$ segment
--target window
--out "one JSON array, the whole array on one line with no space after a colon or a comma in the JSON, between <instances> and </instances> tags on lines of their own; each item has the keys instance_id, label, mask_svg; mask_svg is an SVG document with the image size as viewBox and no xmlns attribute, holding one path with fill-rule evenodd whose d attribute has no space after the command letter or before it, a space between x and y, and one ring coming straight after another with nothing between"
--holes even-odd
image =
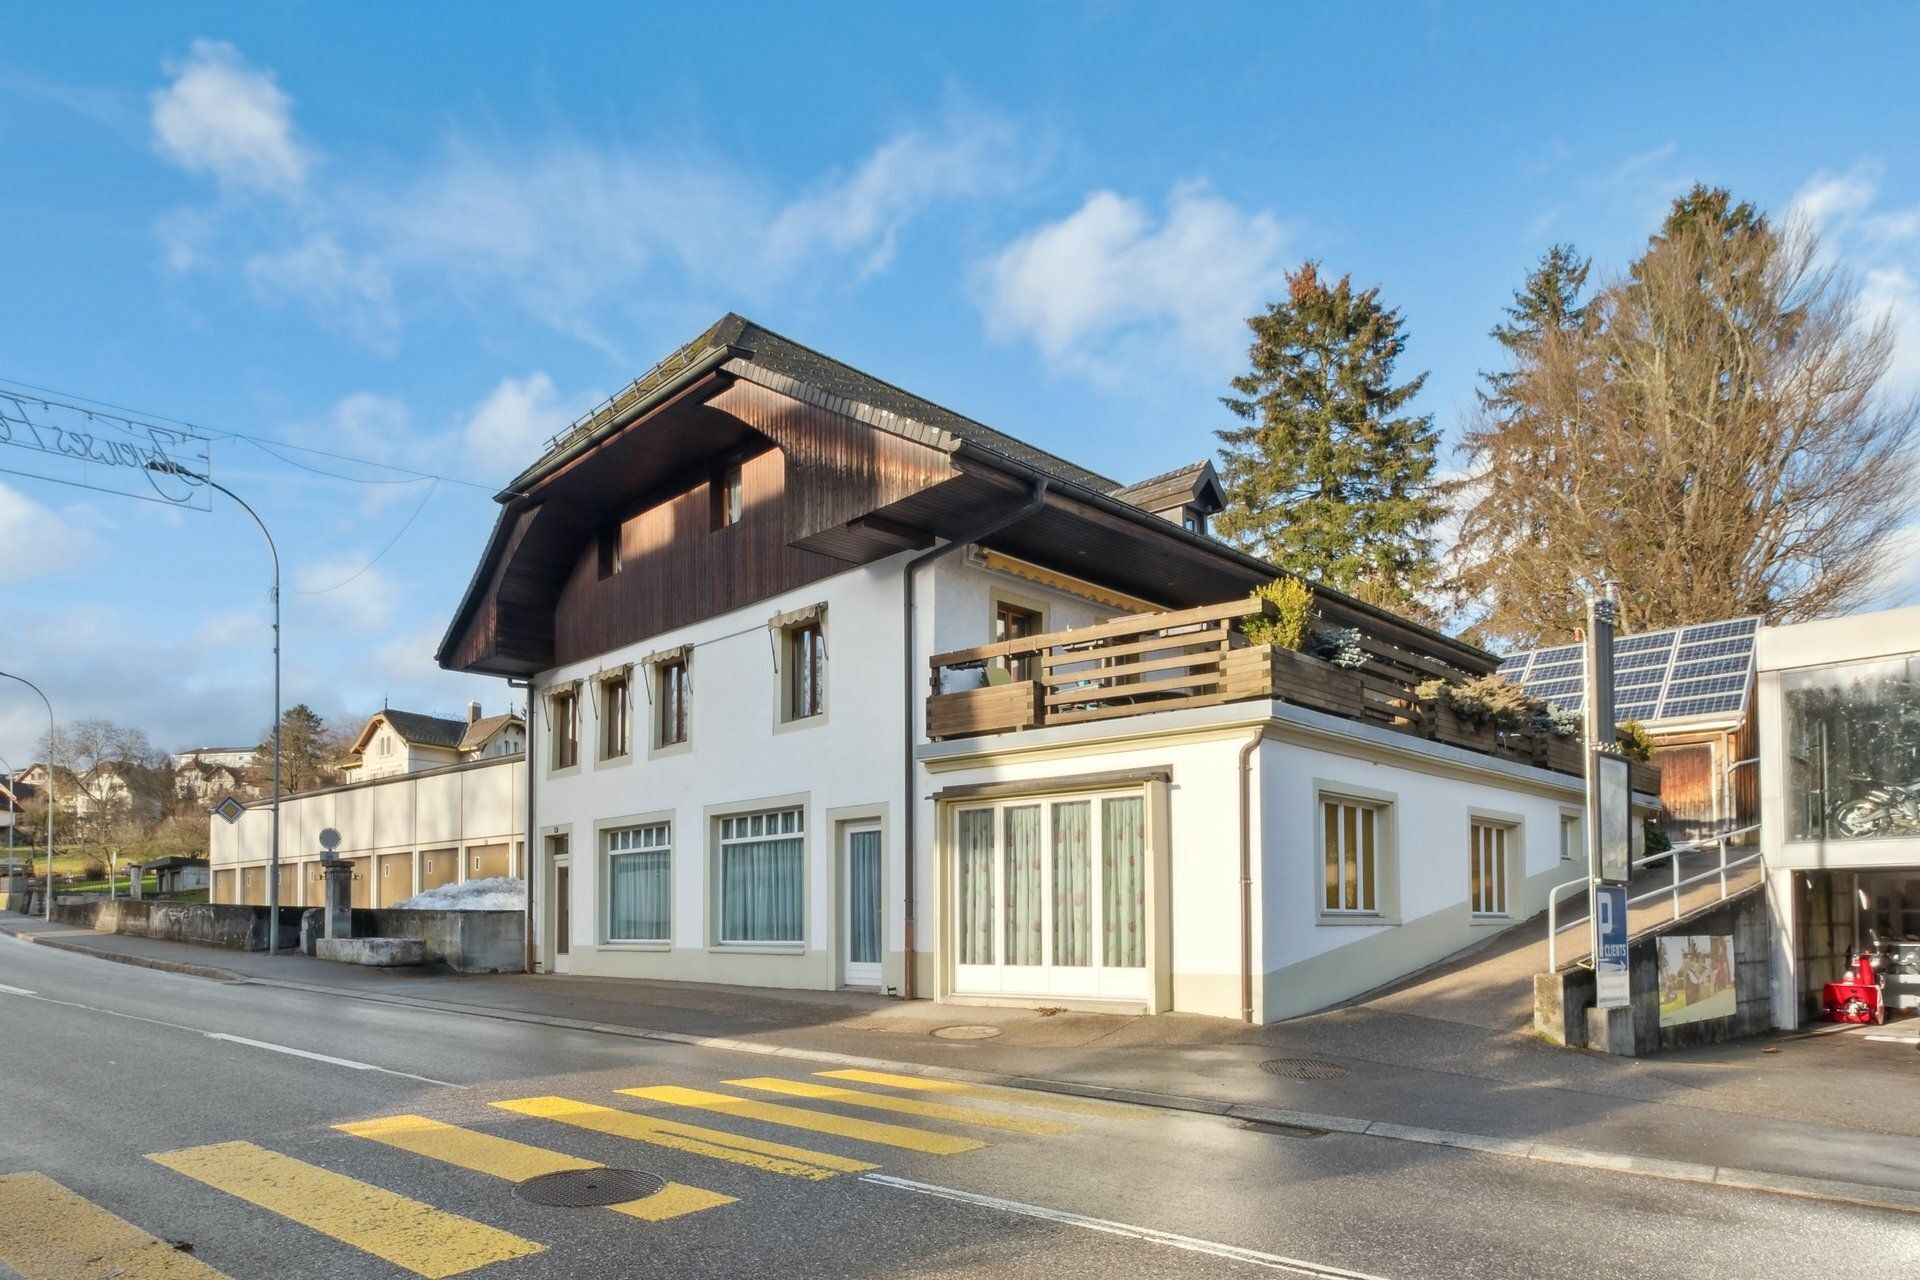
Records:
<instances>
[{"instance_id":1,"label":"window","mask_svg":"<svg viewBox=\"0 0 1920 1280\"><path fill-rule=\"evenodd\" d=\"M598 573L600 578L604 579L620 572L622 567L621 528L616 524L603 528L598 536Z\"/></svg>"},{"instance_id":2,"label":"window","mask_svg":"<svg viewBox=\"0 0 1920 1280\"><path fill-rule=\"evenodd\" d=\"M1781 676L1786 742L1786 840L1845 841L1920 837L1920 809L1905 797L1920 774L1920 654L1787 672Z\"/></svg>"},{"instance_id":3,"label":"window","mask_svg":"<svg viewBox=\"0 0 1920 1280\"><path fill-rule=\"evenodd\" d=\"M1342 798L1326 797L1321 800L1324 871L1324 911L1328 913L1379 915L1378 849L1383 808L1376 804Z\"/></svg>"},{"instance_id":4,"label":"window","mask_svg":"<svg viewBox=\"0 0 1920 1280\"><path fill-rule=\"evenodd\" d=\"M625 674L605 679L601 682L601 759L610 760L626 756L630 749L630 693L629 682Z\"/></svg>"},{"instance_id":5,"label":"window","mask_svg":"<svg viewBox=\"0 0 1920 1280\"><path fill-rule=\"evenodd\" d=\"M743 943L800 945L804 942L804 811L796 808L726 816L719 820L719 941L723 944Z\"/></svg>"},{"instance_id":6,"label":"window","mask_svg":"<svg viewBox=\"0 0 1920 1280\"><path fill-rule=\"evenodd\" d=\"M686 743L689 735L690 672L686 658L677 658L656 665L656 722L655 747L666 747Z\"/></svg>"},{"instance_id":7,"label":"window","mask_svg":"<svg viewBox=\"0 0 1920 1280\"><path fill-rule=\"evenodd\" d=\"M578 697L577 686L570 686L551 695L549 702L552 740L551 753L551 768L558 770L575 767L578 763Z\"/></svg>"},{"instance_id":8,"label":"window","mask_svg":"<svg viewBox=\"0 0 1920 1280\"><path fill-rule=\"evenodd\" d=\"M744 508L742 467L738 464L733 464L723 469L712 481L712 522L715 530L736 524L742 519Z\"/></svg>"},{"instance_id":9,"label":"window","mask_svg":"<svg viewBox=\"0 0 1920 1280\"><path fill-rule=\"evenodd\" d=\"M1507 848L1510 826L1475 820L1470 825L1470 858L1471 910L1475 916L1504 916L1508 914Z\"/></svg>"},{"instance_id":10,"label":"window","mask_svg":"<svg viewBox=\"0 0 1920 1280\"><path fill-rule=\"evenodd\" d=\"M1041 616L1035 611L1004 603L996 603L992 638L995 643L1027 638L1041 631ZM997 659L997 664L1005 667L1011 679L1016 682L1026 681L1031 677L1032 659L1026 656Z\"/></svg>"},{"instance_id":11,"label":"window","mask_svg":"<svg viewBox=\"0 0 1920 1280\"><path fill-rule=\"evenodd\" d=\"M1563 813L1560 817L1559 828L1559 850L1562 861L1576 861L1584 856L1584 842L1582 836L1582 820L1580 815Z\"/></svg>"},{"instance_id":12,"label":"window","mask_svg":"<svg viewBox=\"0 0 1920 1280\"><path fill-rule=\"evenodd\" d=\"M604 835L608 892L607 938L612 942L670 942L671 858L671 827L665 822L607 830Z\"/></svg>"},{"instance_id":13,"label":"window","mask_svg":"<svg viewBox=\"0 0 1920 1280\"><path fill-rule=\"evenodd\" d=\"M1192 507L1183 508L1182 524L1187 531L1199 534L1205 534L1207 530L1206 516L1199 509Z\"/></svg>"},{"instance_id":14,"label":"window","mask_svg":"<svg viewBox=\"0 0 1920 1280\"><path fill-rule=\"evenodd\" d=\"M785 697L788 720L799 720L819 715L825 710L825 674L826 654L822 624L815 620L788 627L785 633L786 648Z\"/></svg>"}]
</instances>

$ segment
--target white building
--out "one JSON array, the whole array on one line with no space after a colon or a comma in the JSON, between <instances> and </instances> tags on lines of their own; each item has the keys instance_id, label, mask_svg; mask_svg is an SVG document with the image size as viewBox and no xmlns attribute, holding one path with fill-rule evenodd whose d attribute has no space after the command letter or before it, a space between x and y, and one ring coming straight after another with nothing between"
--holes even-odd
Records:
<instances>
[{"instance_id":1,"label":"white building","mask_svg":"<svg viewBox=\"0 0 1920 1280\"><path fill-rule=\"evenodd\" d=\"M1836 980L1861 950L1875 950L1886 958L1888 1002L1900 1010L1920 1007L1920 607L1761 629L1758 646L1762 837L1770 915L1773 922L1774 1024L1793 1029L1818 1015L1823 984Z\"/></svg>"},{"instance_id":2,"label":"white building","mask_svg":"<svg viewBox=\"0 0 1920 1280\"><path fill-rule=\"evenodd\" d=\"M427 889L464 880L524 876L525 760L521 750L525 723L516 716L482 717L476 704L464 721L386 709L374 715L357 739L356 751L374 745L377 755L360 757L348 783L284 797L281 806L281 906L323 905L320 832L332 827L342 838L334 855L353 863L352 906L388 907ZM210 825L211 902L266 904L273 828L271 800L250 802L236 824L214 815ZM392 744L386 752L376 751L383 737ZM403 761L413 766L405 772L392 766Z\"/></svg>"},{"instance_id":3,"label":"white building","mask_svg":"<svg viewBox=\"0 0 1920 1280\"><path fill-rule=\"evenodd\" d=\"M1319 626L1357 630L1364 669L1249 644L1239 625L1274 569L1207 536L1218 483L1199 465L1128 489L730 316L566 434L501 496L501 519L438 655L445 667L529 680L534 927L541 966L578 973L814 988L863 987L957 1001L1010 1001L1277 1018L1326 1005L1438 958L1528 916L1560 880L1582 876L1577 748L1462 727L1415 704L1414 684L1492 672L1492 656L1330 591L1316 592Z\"/></svg>"}]
</instances>

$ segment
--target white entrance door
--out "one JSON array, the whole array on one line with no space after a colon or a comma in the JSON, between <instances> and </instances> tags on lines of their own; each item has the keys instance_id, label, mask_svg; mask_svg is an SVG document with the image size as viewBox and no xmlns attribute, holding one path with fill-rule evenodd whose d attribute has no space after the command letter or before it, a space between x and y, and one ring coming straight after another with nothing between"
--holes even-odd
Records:
<instances>
[{"instance_id":1,"label":"white entrance door","mask_svg":"<svg viewBox=\"0 0 1920 1280\"><path fill-rule=\"evenodd\" d=\"M1101 794L1026 797L956 809L947 837L951 843L949 957L955 993L1145 1001L1149 984L1146 949L1145 891L1150 865L1142 791Z\"/></svg>"},{"instance_id":2,"label":"white entrance door","mask_svg":"<svg viewBox=\"0 0 1920 1280\"><path fill-rule=\"evenodd\" d=\"M882 868L882 840L879 826L847 827L844 836L842 860L842 892L845 911L843 946L844 981L847 986L877 988L882 985L883 935Z\"/></svg>"},{"instance_id":3,"label":"white entrance door","mask_svg":"<svg viewBox=\"0 0 1920 1280\"><path fill-rule=\"evenodd\" d=\"M571 861L567 835L557 835L549 838L549 849L552 855L549 902L551 972L570 973L571 895Z\"/></svg>"}]
</instances>

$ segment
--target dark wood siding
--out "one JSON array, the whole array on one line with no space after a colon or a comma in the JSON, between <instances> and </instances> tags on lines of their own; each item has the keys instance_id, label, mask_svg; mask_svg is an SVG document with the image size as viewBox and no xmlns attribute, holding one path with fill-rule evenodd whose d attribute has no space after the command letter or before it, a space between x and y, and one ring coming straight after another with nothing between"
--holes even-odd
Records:
<instances>
[{"instance_id":1,"label":"dark wood siding","mask_svg":"<svg viewBox=\"0 0 1920 1280\"><path fill-rule=\"evenodd\" d=\"M581 547L560 595L555 618L555 665L574 662L807 585L848 569L847 562L788 546L786 539L785 462L779 450L767 450L742 463L743 515L737 524L713 529L710 480L704 474L683 491L626 519L619 527L622 569L605 579L599 577L597 547L591 538Z\"/></svg>"},{"instance_id":2,"label":"dark wood siding","mask_svg":"<svg viewBox=\"0 0 1920 1280\"><path fill-rule=\"evenodd\" d=\"M1675 839L1692 839L1714 829L1718 824L1716 812L1719 787L1716 744L1711 741L1656 748L1653 759L1661 771L1661 799L1666 811L1662 825Z\"/></svg>"}]
</instances>

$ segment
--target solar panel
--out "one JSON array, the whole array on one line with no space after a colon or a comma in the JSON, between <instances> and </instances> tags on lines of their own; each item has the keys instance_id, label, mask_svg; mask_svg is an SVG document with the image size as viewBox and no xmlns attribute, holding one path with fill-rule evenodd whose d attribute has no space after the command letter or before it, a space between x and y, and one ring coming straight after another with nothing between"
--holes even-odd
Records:
<instances>
[{"instance_id":1,"label":"solar panel","mask_svg":"<svg viewBox=\"0 0 1920 1280\"><path fill-rule=\"evenodd\" d=\"M1752 692L1758 618L1741 618L1615 638L1615 710L1617 718L1657 722L1700 716L1744 716ZM1499 672L1534 695L1571 710L1583 707L1581 646L1561 646L1506 655Z\"/></svg>"}]
</instances>

